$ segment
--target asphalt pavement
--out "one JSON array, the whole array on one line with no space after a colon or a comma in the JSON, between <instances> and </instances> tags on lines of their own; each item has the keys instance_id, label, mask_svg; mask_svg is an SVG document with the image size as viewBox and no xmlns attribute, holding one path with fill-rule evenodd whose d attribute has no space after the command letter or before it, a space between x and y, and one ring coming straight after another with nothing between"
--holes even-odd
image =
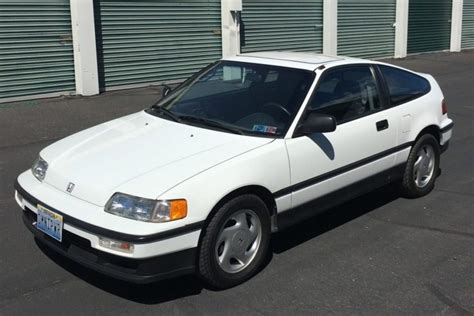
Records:
<instances>
[{"instance_id":1,"label":"asphalt pavement","mask_svg":"<svg viewBox=\"0 0 474 316\"><path fill-rule=\"evenodd\" d=\"M196 278L189 276L145 286L137 286L117 281L88 270L41 247L23 225L20 210L13 198L13 184L18 174L29 167L41 149L56 140L98 123L143 109L159 97L161 88L155 87L109 92L93 97L67 97L0 104L0 315L113 314L184 314L201 315L271 314L284 315L309 314L421 314L472 315L474 311L474 50L465 52L419 55L389 62L434 75L445 93L450 116L455 122L454 134L449 149L441 158L442 173L433 192L420 199L402 199L390 185L333 209L287 231L273 235L272 243L273 254L265 268L251 280L238 287L218 292L206 289Z\"/></svg>"}]
</instances>

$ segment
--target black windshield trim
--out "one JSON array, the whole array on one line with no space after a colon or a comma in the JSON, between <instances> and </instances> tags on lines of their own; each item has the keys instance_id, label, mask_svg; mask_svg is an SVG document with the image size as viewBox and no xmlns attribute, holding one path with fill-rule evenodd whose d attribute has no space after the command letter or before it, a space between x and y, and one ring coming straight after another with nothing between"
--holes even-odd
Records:
<instances>
[{"instance_id":1,"label":"black windshield trim","mask_svg":"<svg viewBox=\"0 0 474 316\"><path fill-rule=\"evenodd\" d=\"M180 123L181 123L181 120L178 115L167 109L162 107L155 104L151 107L145 110L147 113L152 114L149 112L155 112L159 116L163 118L170 119L173 121Z\"/></svg>"},{"instance_id":2,"label":"black windshield trim","mask_svg":"<svg viewBox=\"0 0 474 316\"><path fill-rule=\"evenodd\" d=\"M184 123L195 123L200 126L207 127L215 128L221 130L241 135L245 134L244 133L240 128L236 126L234 127L227 123L214 120L195 116L187 115L182 115L176 114L180 120L179 122Z\"/></svg>"}]
</instances>

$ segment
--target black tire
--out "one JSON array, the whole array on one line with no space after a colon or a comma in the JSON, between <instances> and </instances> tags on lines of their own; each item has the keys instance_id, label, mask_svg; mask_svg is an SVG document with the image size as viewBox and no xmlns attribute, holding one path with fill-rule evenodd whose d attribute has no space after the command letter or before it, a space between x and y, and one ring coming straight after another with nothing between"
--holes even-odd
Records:
<instances>
[{"instance_id":1,"label":"black tire","mask_svg":"<svg viewBox=\"0 0 474 316\"><path fill-rule=\"evenodd\" d=\"M410 152L405 168L401 184L401 192L404 197L411 198L415 198L423 196L431 192L434 187L436 179L439 173L440 157L440 147L436 138L431 134L424 134L418 139L417 139ZM415 163L419 157L418 154L421 149L429 147L433 149L434 157L434 168L432 176L426 184L422 186L417 185L414 174L414 167Z\"/></svg>"},{"instance_id":2,"label":"black tire","mask_svg":"<svg viewBox=\"0 0 474 316\"><path fill-rule=\"evenodd\" d=\"M245 194L232 199L221 206L210 220L203 232L200 244L198 258L198 276L210 287L217 290L229 288L235 286L244 282L257 273L265 261L270 242L271 234L269 211L265 203L257 196L250 194ZM218 261L217 246L218 237L225 224L229 222L233 215L243 210L251 210L257 216L261 226L261 235L259 245L255 251L253 258L243 270L232 273L226 272L220 265Z\"/></svg>"}]
</instances>

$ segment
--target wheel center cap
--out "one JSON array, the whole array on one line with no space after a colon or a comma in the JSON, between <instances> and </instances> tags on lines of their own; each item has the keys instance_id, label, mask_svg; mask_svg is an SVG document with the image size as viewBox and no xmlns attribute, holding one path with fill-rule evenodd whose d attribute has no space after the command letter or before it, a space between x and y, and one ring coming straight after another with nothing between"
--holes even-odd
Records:
<instances>
[{"instance_id":1,"label":"wheel center cap","mask_svg":"<svg viewBox=\"0 0 474 316\"><path fill-rule=\"evenodd\" d=\"M241 230L239 230L233 235L232 240L232 249L233 247L235 251L239 251L243 250L246 246L247 245L248 235L245 231Z\"/></svg>"}]
</instances>

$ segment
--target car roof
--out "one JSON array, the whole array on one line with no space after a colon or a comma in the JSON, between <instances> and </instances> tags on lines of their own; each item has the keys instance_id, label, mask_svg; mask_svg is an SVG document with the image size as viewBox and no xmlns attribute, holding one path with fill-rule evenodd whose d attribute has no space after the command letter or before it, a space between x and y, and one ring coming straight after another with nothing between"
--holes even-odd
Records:
<instances>
[{"instance_id":1,"label":"car roof","mask_svg":"<svg viewBox=\"0 0 474 316\"><path fill-rule=\"evenodd\" d=\"M344 64L358 63L362 62L367 63L372 63L372 61L342 56L335 56L320 54L309 52L276 51L269 51L267 52L258 52L241 54L231 57L223 58L223 60L237 61L280 66L303 69L313 71L322 65L326 65L330 64L332 66Z\"/></svg>"}]
</instances>

